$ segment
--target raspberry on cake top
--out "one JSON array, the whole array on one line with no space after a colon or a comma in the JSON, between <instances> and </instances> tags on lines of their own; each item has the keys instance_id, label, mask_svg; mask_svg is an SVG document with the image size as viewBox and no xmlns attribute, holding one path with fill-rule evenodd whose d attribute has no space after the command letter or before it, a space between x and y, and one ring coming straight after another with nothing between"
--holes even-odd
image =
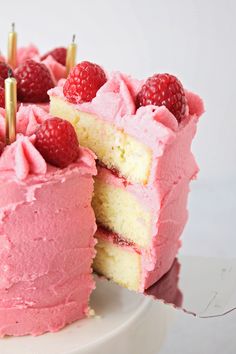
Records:
<instances>
[{"instance_id":1,"label":"raspberry on cake top","mask_svg":"<svg viewBox=\"0 0 236 354\"><path fill-rule=\"evenodd\" d=\"M17 59L16 68L14 71L14 76L16 77L18 84L18 99L20 102L33 103L46 103L50 100L47 94L48 90L56 85L59 80L66 77L66 48L60 47L54 49L41 56L37 47L31 44L27 47L20 47L17 51ZM6 62L4 58L0 59L0 107L4 108L5 104L4 99L4 81L8 76L8 71L10 67Z\"/></svg>"},{"instance_id":2,"label":"raspberry on cake top","mask_svg":"<svg viewBox=\"0 0 236 354\"><path fill-rule=\"evenodd\" d=\"M92 260L95 254L94 246L95 242L93 235L96 229L94 213L91 207L91 202L93 190L93 181L92 176L97 173L93 153L79 145L73 128L70 123L58 118L52 117L42 109L34 105L22 106L17 113L17 139L11 145L5 146L5 111L0 109L0 186L1 193L0 208L0 336L11 335L15 336L29 334L38 335L48 331L53 332L59 330L67 324L87 316L89 311L89 297L94 286L94 282L91 272Z\"/></svg>"}]
</instances>

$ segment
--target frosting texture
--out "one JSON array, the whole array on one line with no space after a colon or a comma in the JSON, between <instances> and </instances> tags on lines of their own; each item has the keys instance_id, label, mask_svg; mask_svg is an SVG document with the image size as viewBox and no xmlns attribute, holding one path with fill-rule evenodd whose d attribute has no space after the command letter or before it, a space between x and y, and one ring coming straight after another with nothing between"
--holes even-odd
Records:
<instances>
[{"instance_id":1,"label":"frosting texture","mask_svg":"<svg viewBox=\"0 0 236 354\"><path fill-rule=\"evenodd\" d=\"M84 317L89 313L88 300L94 285L91 269L92 260L95 254L94 247L95 241L93 237L96 227L94 214L91 205L91 201L93 190L93 182L92 175L96 174L96 169L94 155L88 149L80 148L80 155L77 161L64 169L60 169L47 164L41 155L34 147L35 131L40 123L49 116L46 112L35 106L21 106L17 115L17 141L6 147L0 158L0 315L0 336L11 335L38 335L48 331L54 332L71 322ZM0 134L4 135L4 111L1 111L0 122Z\"/></svg>"}]
</instances>

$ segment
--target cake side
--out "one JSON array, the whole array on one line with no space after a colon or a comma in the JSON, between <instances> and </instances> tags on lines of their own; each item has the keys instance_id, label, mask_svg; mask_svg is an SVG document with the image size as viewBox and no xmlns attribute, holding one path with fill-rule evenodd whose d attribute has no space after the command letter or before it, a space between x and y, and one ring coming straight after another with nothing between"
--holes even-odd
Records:
<instances>
[{"instance_id":1,"label":"cake side","mask_svg":"<svg viewBox=\"0 0 236 354\"><path fill-rule=\"evenodd\" d=\"M33 110L30 106L24 109L25 118L30 118L25 125L23 120L18 119L18 129L22 128L22 133L17 135L17 141L5 148L0 158L0 188L1 192L0 209L0 219L1 223L0 232L1 247L0 254L0 336L11 335L17 336L29 334L38 335L48 331L53 332L59 330L67 324L88 315L89 307L89 297L95 285L92 275L92 261L95 255L95 240L93 236L96 229L95 217L91 205L93 190L93 176L96 172L94 156L91 152L84 148L80 148L78 159L64 168L59 168L46 163L42 156L34 146L34 137L31 133L40 123L33 114ZM1 123L5 123L1 115Z\"/></svg>"}]
</instances>

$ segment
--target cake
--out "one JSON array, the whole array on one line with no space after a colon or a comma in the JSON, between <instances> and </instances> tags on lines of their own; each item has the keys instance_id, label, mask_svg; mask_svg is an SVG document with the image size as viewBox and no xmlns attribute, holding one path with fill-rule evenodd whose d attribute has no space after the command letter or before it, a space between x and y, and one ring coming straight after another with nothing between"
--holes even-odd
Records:
<instances>
[{"instance_id":1,"label":"cake","mask_svg":"<svg viewBox=\"0 0 236 354\"><path fill-rule=\"evenodd\" d=\"M60 80L57 86L49 91L51 114L69 120L74 126L81 144L94 152L98 159L98 174L95 180L95 190L93 202L98 228L96 235L98 242L96 247L97 253L93 266L96 272L130 289L142 292L163 276L170 268L181 244L180 238L188 217L187 202L190 181L196 177L198 169L191 150L191 144L195 134L198 121L204 110L203 103L200 97L184 89L179 80L171 74L157 74L144 81L135 79L120 72L106 73L98 65L83 61L72 70L67 80Z\"/></svg>"},{"instance_id":2,"label":"cake","mask_svg":"<svg viewBox=\"0 0 236 354\"><path fill-rule=\"evenodd\" d=\"M95 288L91 267L95 252L95 240L93 236L96 229L95 219L91 204L93 189L93 176L96 172L94 154L87 149L79 146L73 127L61 119L52 117L42 109L34 105L20 106L17 116L17 139L10 145L4 147L5 131L4 109L0 110L0 138L1 142L0 171L0 284L0 336L12 335L17 336L29 334L38 335L48 331L53 332L76 320L86 317L89 313L89 299L91 291Z\"/></svg>"}]
</instances>

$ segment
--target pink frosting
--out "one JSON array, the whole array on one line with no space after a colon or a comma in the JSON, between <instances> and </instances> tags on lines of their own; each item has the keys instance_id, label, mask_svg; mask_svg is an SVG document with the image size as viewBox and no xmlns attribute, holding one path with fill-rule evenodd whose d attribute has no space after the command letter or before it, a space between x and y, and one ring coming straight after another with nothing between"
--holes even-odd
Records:
<instances>
[{"instance_id":1,"label":"pink frosting","mask_svg":"<svg viewBox=\"0 0 236 354\"><path fill-rule=\"evenodd\" d=\"M59 80L66 77L66 67L58 62L50 55L48 57L41 62L46 65L50 72L52 77L55 84L56 85Z\"/></svg>"},{"instance_id":2,"label":"pink frosting","mask_svg":"<svg viewBox=\"0 0 236 354\"><path fill-rule=\"evenodd\" d=\"M38 128L43 122L51 117L45 109L41 107L34 105L25 105L21 104L18 110L17 115L17 132L25 135L29 136L35 133L35 132Z\"/></svg>"},{"instance_id":3,"label":"pink frosting","mask_svg":"<svg viewBox=\"0 0 236 354\"><path fill-rule=\"evenodd\" d=\"M31 44L29 46L25 47L21 47L17 49L17 66L21 65L22 63L28 59L39 60L40 54L38 49L35 45Z\"/></svg>"},{"instance_id":4,"label":"pink frosting","mask_svg":"<svg viewBox=\"0 0 236 354\"><path fill-rule=\"evenodd\" d=\"M16 142L6 147L0 159L0 172L7 171L14 171L16 177L20 180L25 180L29 174L46 174L47 169L47 165L45 161L33 144L33 139L22 135L18 135Z\"/></svg>"},{"instance_id":5,"label":"pink frosting","mask_svg":"<svg viewBox=\"0 0 236 354\"><path fill-rule=\"evenodd\" d=\"M21 106L17 118L18 135L16 142L5 148L0 158L0 319L0 336L9 335L22 335L29 334L38 335L47 331L57 331L68 323L84 317L88 312L88 300L94 285L91 269L92 259L95 253L93 236L96 228L94 213L91 207L91 201L93 190L93 182L92 175L96 174L94 155L87 149L81 148L79 160L64 169L60 169L47 164L34 146L34 132L40 122L47 118L47 114L34 106ZM1 128L5 120L2 115L0 121Z\"/></svg>"}]
</instances>

